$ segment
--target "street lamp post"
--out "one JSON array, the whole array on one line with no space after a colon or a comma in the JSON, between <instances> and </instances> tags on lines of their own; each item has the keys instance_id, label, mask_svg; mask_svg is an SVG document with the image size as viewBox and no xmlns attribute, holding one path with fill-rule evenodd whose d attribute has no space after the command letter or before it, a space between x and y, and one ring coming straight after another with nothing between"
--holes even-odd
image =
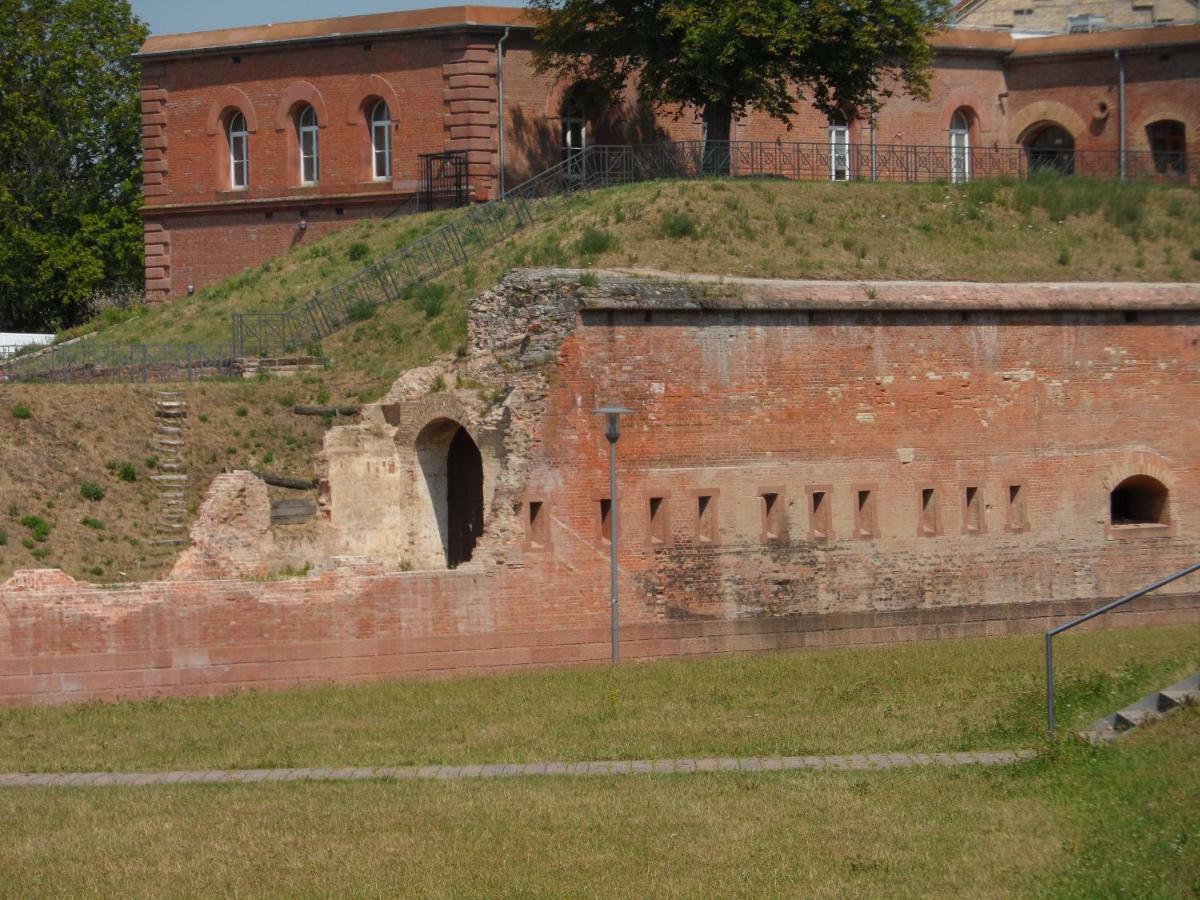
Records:
<instances>
[{"instance_id":1,"label":"street lamp post","mask_svg":"<svg viewBox=\"0 0 1200 900\"><path fill-rule=\"evenodd\" d=\"M606 437L610 446L610 596L611 620L611 659L614 664L619 663L619 600L618 577L618 522L617 443L620 437L620 415L632 412L628 409L611 405L598 408L595 412L606 416Z\"/></svg>"}]
</instances>

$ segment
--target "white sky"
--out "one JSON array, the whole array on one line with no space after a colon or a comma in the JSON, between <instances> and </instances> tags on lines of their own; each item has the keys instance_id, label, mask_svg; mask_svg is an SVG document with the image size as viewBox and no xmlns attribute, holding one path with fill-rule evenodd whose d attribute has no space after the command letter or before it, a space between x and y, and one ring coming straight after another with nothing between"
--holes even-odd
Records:
<instances>
[{"instance_id":1,"label":"white sky","mask_svg":"<svg viewBox=\"0 0 1200 900\"><path fill-rule=\"evenodd\" d=\"M152 33L163 34L312 19L453 5L462 5L441 0L202 0L130 0L136 15L150 26ZM522 6L521 0L486 0L486 5Z\"/></svg>"}]
</instances>

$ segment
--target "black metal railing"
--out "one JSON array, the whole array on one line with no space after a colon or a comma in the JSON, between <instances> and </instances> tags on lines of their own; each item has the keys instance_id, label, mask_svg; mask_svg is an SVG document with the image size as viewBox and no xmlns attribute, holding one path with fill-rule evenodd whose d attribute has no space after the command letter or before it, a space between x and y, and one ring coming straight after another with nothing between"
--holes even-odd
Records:
<instances>
[{"instance_id":1,"label":"black metal railing","mask_svg":"<svg viewBox=\"0 0 1200 900\"><path fill-rule=\"evenodd\" d=\"M773 177L804 181L840 180L917 183L926 182L958 183L983 179L1025 179L1040 173L1107 179L1148 179L1189 184L1200 183L1200 154L1037 149L1020 147L966 148L863 143L734 141L728 142L685 141L645 145L596 145L571 155L505 193L501 199L466 210L444 225L286 311L234 314L229 353L235 358L280 356L313 345L341 328L368 315L373 308L406 297L412 285L435 278L531 225L540 209L563 202L581 190L654 180L720 177ZM117 365L115 370L154 379L158 373L194 372L190 355L197 345L103 346L90 341L84 349L42 351L54 358L6 363L7 378L22 379L32 370L38 379L87 380L126 355L131 361ZM160 357L170 351L181 355L169 361ZM160 361L136 365L139 356ZM77 379L71 374L75 367L84 371Z\"/></svg>"},{"instance_id":2,"label":"black metal railing","mask_svg":"<svg viewBox=\"0 0 1200 900\"><path fill-rule=\"evenodd\" d=\"M1045 637L1047 724L1048 734L1053 735L1055 731L1056 705L1054 666L1053 640L1056 636L1151 593L1200 570L1200 562L1183 570L1061 625L1046 632Z\"/></svg>"},{"instance_id":3,"label":"black metal railing","mask_svg":"<svg viewBox=\"0 0 1200 900\"><path fill-rule=\"evenodd\" d=\"M230 345L176 344L134 344L122 345L98 344L93 341L81 341L21 355L0 362L0 381L57 382L91 383L109 381L129 382L184 381L217 377L232 377L237 372L237 360Z\"/></svg>"}]
</instances>

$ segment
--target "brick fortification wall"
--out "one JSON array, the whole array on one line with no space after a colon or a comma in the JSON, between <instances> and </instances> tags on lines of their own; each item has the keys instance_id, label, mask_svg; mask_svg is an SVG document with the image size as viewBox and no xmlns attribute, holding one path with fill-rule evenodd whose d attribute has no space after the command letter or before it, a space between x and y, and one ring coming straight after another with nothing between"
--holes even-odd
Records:
<instances>
[{"instance_id":1,"label":"brick fortification wall","mask_svg":"<svg viewBox=\"0 0 1200 900\"><path fill-rule=\"evenodd\" d=\"M687 283L608 276L585 288L571 272L517 272L473 307L467 367L497 401L486 411L451 396L423 408L430 422L409 421L387 432L388 415L368 416L358 464L346 429L338 429L339 474L329 484L334 523L372 516L425 428L461 414L487 456L489 428L505 429L486 475L486 530L473 560L455 571L396 572L399 549L382 545L377 559L334 558L316 576L284 582L178 581L117 590L78 585L60 574L21 574L0 589L0 702L35 703L167 693L207 694L235 688L602 660L607 656L607 559L601 512L607 496L607 449L594 408L609 401L630 407L621 441L622 605L627 658L1030 632L1197 560L1200 424L1187 415L1200 389L1200 297L1193 286L886 284L731 282ZM1109 492L1132 475L1153 478L1170 492L1158 525L1112 525ZM1200 621L1196 584L1181 583L1112 622ZM377 435L390 439L395 466L385 460ZM358 479L371 490L343 491Z\"/></svg>"}]
</instances>

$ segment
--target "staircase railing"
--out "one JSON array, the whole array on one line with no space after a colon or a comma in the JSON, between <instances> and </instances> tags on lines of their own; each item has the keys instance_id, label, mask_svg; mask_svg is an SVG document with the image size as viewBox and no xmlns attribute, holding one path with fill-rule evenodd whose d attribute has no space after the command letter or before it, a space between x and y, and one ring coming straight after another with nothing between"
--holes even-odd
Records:
<instances>
[{"instance_id":1,"label":"staircase railing","mask_svg":"<svg viewBox=\"0 0 1200 900\"><path fill-rule=\"evenodd\" d=\"M1047 718L1048 734L1053 735L1055 731L1056 700L1055 691L1053 641L1056 636L1153 592L1200 570L1200 562L1181 571L1109 603L1097 609L1046 632L1045 637Z\"/></svg>"}]
</instances>

